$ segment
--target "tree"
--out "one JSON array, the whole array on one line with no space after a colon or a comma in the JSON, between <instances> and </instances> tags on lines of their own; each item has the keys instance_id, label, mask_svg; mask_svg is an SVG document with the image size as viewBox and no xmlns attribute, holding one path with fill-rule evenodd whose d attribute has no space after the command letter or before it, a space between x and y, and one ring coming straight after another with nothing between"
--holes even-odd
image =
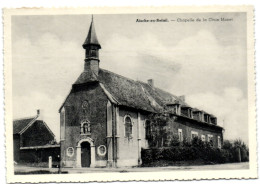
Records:
<instances>
[{"instance_id":1,"label":"tree","mask_svg":"<svg viewBox=\"0 0 260 184\"><path fill-rule=\"evenodd\" d=\"M229 140L225 140L223 143L223 144L222 148L225 149L231 149L233 145L232 144Z\"/></svg>"},{"instance_id":2,"label":"tree","mask_svg":"<svg viewBox=\"0 0 260 184\"><path fill-rule=\"evenodd\" d=\"M239 154L238 156L240 161L241 159L242 163L244 161L248 161L249 159L249 149L245 143L240 139L236 139L233 144L234 144L235 149L239 151L236 151L240 153Z\"/></svg>"},{"instance_id":3,"label":"tree","mask_svg":"<svg viewBox=\"0 0 260 184\"><path fill-rule=\"evenodd\" d=\"M166 125L170 118L169 119L169 114L159 113L161 114L157 113L159 114L150 114L148 117L150 121L151 133L150 140L149 138L148 142L151 148L152 147L162 147L168 144L169 144L168 141L167 136L168 134Z\"/></svg>"}]
</instances>

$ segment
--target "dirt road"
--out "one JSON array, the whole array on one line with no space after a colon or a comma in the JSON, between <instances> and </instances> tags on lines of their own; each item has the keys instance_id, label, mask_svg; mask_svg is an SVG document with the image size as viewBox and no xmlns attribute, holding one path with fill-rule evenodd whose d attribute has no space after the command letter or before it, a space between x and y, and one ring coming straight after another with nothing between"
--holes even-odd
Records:
<instances>
[{"instance_id":1,"label":"dirt road","mask_svg":"<svg viewBox=\"0 0 260 184\"><path fill-rule=\"evenodd\" d=\"M166 171L173 171L194 170L234 170L249 169L249 164L248 162L245 162L241 163L235 163L223 164L209 165L189 166L179 166L159 167L135 167L115 168L62 168L62 172L65 173L87 173L91 172L95 173L104 172L154 172L159 171L157 172ZM57 173L58 169L56 168L50 168L52 169L37 167L32 167L17 165L15 165L15 173L20 174L18 173L29 174L39 171L45 171L44 175L47 172L53 173Z\"/></svg>"}]
</instances>

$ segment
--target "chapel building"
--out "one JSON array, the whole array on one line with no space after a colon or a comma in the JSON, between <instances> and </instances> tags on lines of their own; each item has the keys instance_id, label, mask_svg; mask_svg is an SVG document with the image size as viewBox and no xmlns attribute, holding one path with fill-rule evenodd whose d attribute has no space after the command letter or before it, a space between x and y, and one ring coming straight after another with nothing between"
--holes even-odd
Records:
<instances>
[{"instance_id":1,"label":"chapel building","mask_svg":"<svg viewBox=\"0 0 260 184\"><path fill-rule=\"evenodd\" d=\"M163 112L167 112L173 121L168 124L168 128L172 134L177 135L180 141L186 140L191 141L193 137L198 137L203 141L211 142L212 146L221 148L223 141L223 128L217 125L217 118L205 111L190 107L185 101L184 96L179 97L169 93L156 87L150 78L147 83L130 79L106 70L99 67L99 52L101 46L97 38L92 17L88 34L83 46L85 53L84 70L73 85L69 94L60 108L61 161L63 167L111 167L136 166L141 164L141 149L149 148L149 140L151 129L149 115Z\"/></svg>"}]
</instances>

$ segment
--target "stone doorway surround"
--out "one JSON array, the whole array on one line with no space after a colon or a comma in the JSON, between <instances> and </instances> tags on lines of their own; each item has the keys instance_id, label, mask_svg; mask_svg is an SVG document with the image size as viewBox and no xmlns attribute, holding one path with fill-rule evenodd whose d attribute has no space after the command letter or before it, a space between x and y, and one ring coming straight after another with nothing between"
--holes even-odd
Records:
<instances>
[{"instance_id":1,"label":"stone doorway surround","mask_svg":"<svg viewBox=\"0 0 260 184\"><path fill-rule=\"evenodd\" d=\"M90 152L91 156L91 162L90 167L93 167L91 168L95 167L96 163L94 162L96 162L96 158L95 147L93 140L90 138L85 138L83 139L82 139L78 142L76 147L77 149L76 167L79 168L81 168L82 167L81 162L81 143L86 142L88 142L90 144L91 150Z\"/></svg>"}]
</instances>

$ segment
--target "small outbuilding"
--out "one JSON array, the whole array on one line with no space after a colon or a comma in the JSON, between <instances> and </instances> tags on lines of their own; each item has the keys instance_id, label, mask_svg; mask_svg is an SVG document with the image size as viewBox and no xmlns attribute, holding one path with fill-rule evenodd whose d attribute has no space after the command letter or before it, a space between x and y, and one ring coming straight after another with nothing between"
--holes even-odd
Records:
<instances>
[{"instance_id":1,"label":"small outbuilding","mask_svg":"<svg viewBox=\"0 0 260 184\"><path fill-rule=\"evenodd\" d=\"M36 116L13 120L13 145L14 161L19 163L20 162L47 162L50 155L53 159L57 158L60 153L60 145L55 142L55 136L51 130L48 126L44 121L41 114L40 115L40 110L37 110L37 114Z\"/></svg>"}]
</instances>

